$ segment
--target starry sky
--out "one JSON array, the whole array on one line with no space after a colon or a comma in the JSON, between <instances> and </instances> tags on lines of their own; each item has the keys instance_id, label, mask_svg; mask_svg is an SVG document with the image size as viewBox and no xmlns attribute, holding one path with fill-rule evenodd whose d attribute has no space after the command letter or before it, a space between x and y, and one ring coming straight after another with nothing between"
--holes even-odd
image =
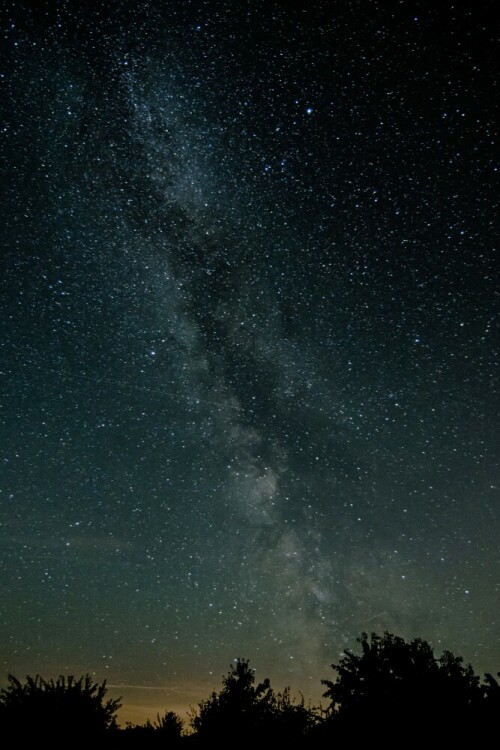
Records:
<instances>
[{"instance_id":1,"label":"starry sky","mask_svg":"<svg viewBox=\"0 0 500 750\"><path fill-rule=\"evenodd\" d=\"M181 712L218 688L234 657L244 657L279 690L288 685L317 701L331 666L362 631L389 631L459 653L480 673L500 669L500 578L497 441L497 287L493 254L498 230L494 2L360 1L299 3L254 1L26 2L1 3L1 126L2 206L0 265L0 660L4 675L90 673L124 697L123 719L142 720L164 706Z\"/></svg>"}]
</instances>

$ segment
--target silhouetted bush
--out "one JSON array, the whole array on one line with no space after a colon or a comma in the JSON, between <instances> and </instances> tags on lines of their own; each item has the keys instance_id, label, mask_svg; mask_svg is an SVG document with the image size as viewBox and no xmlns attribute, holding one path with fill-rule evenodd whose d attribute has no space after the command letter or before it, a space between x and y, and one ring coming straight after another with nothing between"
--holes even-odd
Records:
<instances>
[{"instance_id":1,"label":"silhouetted bush","mask_svg":"<svg viewBox=\"0 0 500 750\"><path fill-rule=\"evenodd\" d=\"M319 712L315 709L306 707L302 695L300 702L296 703L291 697L290 690L287 686L283 692L272 697L272 712L266 730L267 738L276 742L278 747L284 743L288 747L300 746L320 720Z\"/></svg>"},{"instance_id":2,"label":"silhouetted bush","mask_svg":"<svg viewBox=\"0 0 500 750\"><path fill-rule=\"evenodd\" d=\"M97 684L87 675L78 679L60 676L56 681L27 677L24 684L10 674L7 687L0 691L0 740L53 740L63 742L99 739L99 746L121 749L194 747L209 748L259 747L313 748L364 741L383 741L385 747L401 747L411 742L441 741L446 748L468 741L471 745L496 730L500 713L500 685L490 673L481 681L470 666L447 650L437 659L429 643L419 638L409 642L386 631L383 636L362 634L358 640L362 653L356 654L347 650L337 665L332 665L336 672L335 680L323 680L329 705L326 711L306 707L303 698L297 703L291 698L289 688L275 694L268 679L256 684L254 671L247 660L237 658L222 682L222 689L200 703L191 718L191 733L183 734L183 720L171 710L142 725L129 725L123 731L117 728L116 713L121 703L117 700L106 700L106 683Z\"/></svg>"},{"instance_id":3,"label":"silhouetted bush","mask_svg":"<svg viewBox=\"0 0 500 750\"><path fill-rule=\"evenodd\" d=\"M166 710L164 715L157 714L156 719L152 722L148 719L145 724L132 726L129 722L121 737L123 747L139 747L143 748L156 747L161 747L165 749L179 747L183 739L183 729L184 721L174 712Z\"/></svg>"},{"instance_id":4,"label":"silhouetted bush","mask_svg":"<svg viewBox=\"0 0 500 750\"><path fill-rule=\"evenodd\" d=\"M483 727L500 708L498 701L498 684L490 674L482 685L470 665L464 666L462 658L446 650L439 660L435 658L431 646L420 638L409 642L386 631L383 636L362 634L358 639L362 652L359 656L347 650L339 664L331 666L337 671L336 681L322 680L328 689L323 696L330 699L329 716L325 726L338 736L374 736L387 738L441 735L448 738Z\"/></svg>"},{"instance_id":5,"label":"silhouetted bush","mask_svg":"<svg viewBox=\"0 0 500 750\"><path fill-rule=\"evenodd\" d=\"M292 747L298 747L310 729L318 720L312 709L306 708L303 698L298 704L292 701L288 687L281 693L275 694L268 679L255 686L255 671L250 668L247 660L237 659L231 667L227 676L223 678L223 687L220 693L213 692L209 699L201 702L191 722L195 735L194 739L202 746L233 747L239 743L254 743L263 742Z\"/></svg>"},{"instance_id":6,"label":"silhouetted bush","mask_svg":"<svg viewBox=\"0 0 500 750\"><path fill-rule=\"evenodd\" d=\"M67 739L72 738L94 738L117 728L116 713L121 705L119 700L104 700L107 690L105 681L101 684L94 683L88 674L79 678L59 676L56 680L47 681L37 675L35 678L28 676L25 683L21 683L15 676L9 674L7 686L0 691L0 737L26 737Z\"/></svg>"},{"instance_id":7,"label":"silhouetted bush","mask_svg":"<svg viewBox=\"0 0 500 750\"><path fill-rule=\"evenodd\" d=\"M199 709L192 719L192 726L198 738L206 742L227 745L237 737L254 739L262 734L273 710L273 693L268 679L255 686L255 673L246 660L237 659L227 676L223 678L223 690L219 693L213 692L209 698L199 704Z\"/></svg>"}]
</instances>

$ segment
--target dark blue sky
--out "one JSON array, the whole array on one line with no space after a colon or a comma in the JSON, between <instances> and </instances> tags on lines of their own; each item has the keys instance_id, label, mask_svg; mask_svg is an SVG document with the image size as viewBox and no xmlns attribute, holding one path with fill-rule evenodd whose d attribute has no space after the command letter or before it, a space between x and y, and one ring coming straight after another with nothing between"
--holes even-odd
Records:
<instances>
[{"instance_id":1,"label":"dark blue sky","mask_svg":"<svg viewBox=\"0 0 500 750\"><path fill-rule=\"evenodd\" d=\"M423 638L463 656L479 671L497 672L500 657L497 426L497 281L494 262L497 188L494 3L367 2L247 3L154 1L133 3L5 2L2 8L2 137L0 502L1 662L5 673L92 673L120 687L128 714L196 703L218 685L233 657L244 656L279 689L288 684L317 700L330 666L364 629Z\"/></svg>"}]
</instances>

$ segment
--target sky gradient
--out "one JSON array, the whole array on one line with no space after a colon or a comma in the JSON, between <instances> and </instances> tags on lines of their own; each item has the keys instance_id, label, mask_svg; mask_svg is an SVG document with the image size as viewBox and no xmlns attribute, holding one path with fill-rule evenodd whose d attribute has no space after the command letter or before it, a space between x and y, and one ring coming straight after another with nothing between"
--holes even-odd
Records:
<instances>
[{"instance_id":1,"label":"sky gradient","mask_svg":"<svg viewBox=\"0 0 500 750\"><path fill-rule=\"evenodd\" d=\"M141 720L165 707L183 712L217 688L234 657L249 658L259 677L318 701L329 667L362 631L389 631L459 653L480 672L500 669L498 462L498 282L493 255L498 234L498 162L494 3L368 2L256 2L3 2L1 10L2 199L0 301L0 640L3 675L90 673L124 697L123 719Z\"/></svg>"}]
</instances>

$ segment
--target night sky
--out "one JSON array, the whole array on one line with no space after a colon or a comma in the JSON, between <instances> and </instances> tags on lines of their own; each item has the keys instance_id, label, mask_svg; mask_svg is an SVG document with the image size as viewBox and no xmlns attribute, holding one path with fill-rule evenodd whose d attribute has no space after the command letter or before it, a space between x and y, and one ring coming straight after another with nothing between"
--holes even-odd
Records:
<instances>
[{"instance_id":1,"label":"night sky","mask_svg":"<svg viewBox=\"0 0 500 750\"><path fill-rule=\"evenodd\" d=\"M481 672L500 669L500 539L497 448L497 280L494 262L497 208L495 3L371 1L289 3L282 1L5 2L1 3L1 116L2 200L0 278L0 667L19 676L91 673L124 699L123 719L141 720L165 707L181 711L209 696L236 657L249 658L259 677L318 700L332 664L363 630L426 638L439 654L447 647Z\"/></svg>"}]
</instances>

